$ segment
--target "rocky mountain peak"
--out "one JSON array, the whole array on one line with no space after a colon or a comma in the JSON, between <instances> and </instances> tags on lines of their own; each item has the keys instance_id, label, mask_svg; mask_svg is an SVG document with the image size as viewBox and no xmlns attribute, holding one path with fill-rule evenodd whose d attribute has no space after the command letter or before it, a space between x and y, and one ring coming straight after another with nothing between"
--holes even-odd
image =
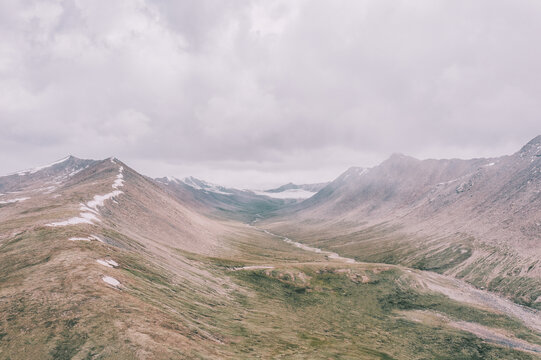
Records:
<instances>
[{"instance_id":1,"label":"rocky mountain peak","mask_svg":"<svg viewBox=\"0 0 541 360\"><path fill-rule=\"evenodd\" d=\"M530 140L530 141L520 149L519 153L541 153L541 134Z\"/></svg>"}]
</instances>

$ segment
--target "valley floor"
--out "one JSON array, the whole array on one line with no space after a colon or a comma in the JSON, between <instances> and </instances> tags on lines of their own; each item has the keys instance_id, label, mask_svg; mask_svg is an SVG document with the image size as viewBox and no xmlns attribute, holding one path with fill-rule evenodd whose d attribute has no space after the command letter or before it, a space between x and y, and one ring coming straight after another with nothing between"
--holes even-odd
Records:
<instances>
[{"instance_id":1,"label":"valley floor","mask_svg":"<svg viewBox=\"0 0 541 360\"><path fill-rule=\"evenodd\" d=\"M422 287L434 292L442 294L458 302L469 304L520 320L524 325L541 335L541 312L514 303L495 294L477 289L470 285L458 279L431 272L415 270L402 267L401 270L409 274L412 278L412 283L416 282ZM496 329L469 322L453 322L438 313L425 312L425 317L429 314L450 326L469 332L489 342L506 346L515 349L541 354L541 345L531 344L523 340L507 336L501 329ZM292 240L286 237L274 234L269 231L255 228L270 235L281 239L287 243L302 249L324 255L327 259L350 264L367 264L360 263L351 258L343 257L335 253L306 245ZM251 266L240 269L247 270L265 269L274 268L271 266ZM413 319L422 322L423 317ZM390 266L385 264L379 264L383 266ZM365 279L369 281L367 275Z\"/></svg>"}]
</instances>

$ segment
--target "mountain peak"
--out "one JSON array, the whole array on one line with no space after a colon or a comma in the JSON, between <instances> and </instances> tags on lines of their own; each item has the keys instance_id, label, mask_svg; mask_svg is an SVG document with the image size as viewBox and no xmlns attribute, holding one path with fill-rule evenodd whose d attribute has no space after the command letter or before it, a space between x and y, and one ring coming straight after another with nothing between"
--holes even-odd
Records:
<instances>
[{"instance_id":1,"label":"mountain peak","mask_svg":"<svg viewBox=\"0 0 541 360\"><path fill-rule=\"evenodd\" d=\"M367 169L362 167L350 167L349 169L344 172L344 174L348 174L352 175L353 174L358 175L363 173L366 172Z\"/></svg>"},{"instance_id":2,"label":"mountain peak","mask_svg":"<svg viewBox=\"0 0 541 360\"><path fill-rule=\"evenodd\" d=\"M541 135L538 135L522 147L519 152L522 156L529 153L533 153L537 154L541 153Z\"/></svg>"},{"instance_id":3,"label":"mountain peak","mask_svg":"<svg viewBox=\"0 0 541 360\"><path fill-rule=\"evenodd\" d=\"M539 135L535 137L523 146L523 149L530 146L536 146L541 145L541 135Z\"/></svg>"},{"instance_id":4,"label":"mountain peak","mask_svg":"<svg viewBox=\"0 0 541 360\"><path fill-rule=\"evenodd\" d=\"M346 179L350 179L347 181L351 181L353 179L357 179L361 176L368 172L369 170L368 168L356 167L350 167L350 168L340 175L337 180L339 179L342 181L346 181Z\"/></svg>"},{"instance_id":5,"label":"mountain peak","mask_svg":"<svg viewBox=\"0 0 541 360\"><path fill-rule=\"evenodd\" d=\"M399 153L393 153L388 159L384 161L381 165L399 165L419 162L420 160L417 159L413 157Z\"/></svg>"},{"instance_id":6,"label":"mountain peak","mask_svg":"<svg viewBox=\"0 0 541 360\"><path fill-rule=\"evenodd\" d=\"M69 155L61 159L55 161L51 163L33 168L20 171L9 174L7 175L21 175L19 176L30 174L34 174L38 172L47 168L53 167L53 166L61 164L73 158Z\"/></svg>"},{"instance_id":7,"label":"mountain peak","mask_svg":"<svg viewBox=\"0 0 541 360\"><path fill-rule=\"evenodd\" d=\"M417 160L417 159L408 155L406 155L402 153L394 153L387 159L389 160L393 159L394 160L406 160L404 159L411 160Z\"/></svg>"},{"instance_id":8,"label":"mountain peak","mask_svg":"<svg viewBox=\"0 0 541 360\"><path fill-rule=\"evenodd\" d=\"M266 192L275 193L286 191L286 190L297 189L301 188L301 186L293 183L291 182L288 183L280 186L279 187L266 190L265 189Z\"/></svg>"}]
</instances>

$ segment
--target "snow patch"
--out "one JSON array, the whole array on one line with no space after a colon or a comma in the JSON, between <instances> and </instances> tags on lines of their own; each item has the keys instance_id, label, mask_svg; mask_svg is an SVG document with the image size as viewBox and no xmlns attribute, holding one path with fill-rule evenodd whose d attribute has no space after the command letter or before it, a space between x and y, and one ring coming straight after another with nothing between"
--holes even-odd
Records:
<instances>
[{"instance_id":1,"label":"snow patch","mask_svg":"<svg viewBox=\"0 0 541 360\"><path fill-rule=\"evenodd\" d=\"M108 263L114 267L118 267L119 265L116 261L112 260L107 260L107 264Z\"/></svg>"},{"instance_id":2,"label":"snow patch","mask_svg":"<svg viewBox=\"0 0 541 360\"><path fill-rule=\"evenodd\" d=\"M82 224L93 224L93 221L101 221L95 214L89 213L80 213L80 217L73 217L67 220L59 222L55 222L47 224L46 226L54 227L63 226Z\"/></svg>"},{"instance_id":3,"label":"snow patch","mask_svg":"<svg viewBox=\"0 0 541 360\"><path fill-rule=\"evenodd\" d=\"M91 221L101 221L96 215L92 213L88 213L84 212L85 213L81 213L80 216L82 218Z\"/></svg>"},{"instance_id":4,"label":"snow patch","mask_svg":"<svg viewBox=\"0 0 541 360\"><path fill-rule=\"evenodd\" d=\"M90 208L86 205L81 203L81 205L79 209L83 212L92 212L96 214L96 215L100 215L99 214L97 211L97 210Z\"/></svg>"},{"instance_id":5,"label":"snow patch","mask_svg":"<svg viewBox=\"0 0 541 360\"><path fill-rule=\"evenodd\" d=\"M102 242L103 242L100 238L95 235L91 235L88 237L72 237L67 240L74 241L89 241L96 240Z\"/></svg>"},{"instance_id":6,"label":"snow patch","mask_svg":"<svg viewBox=\"0 0 541 360\"><path fill-rule=\"evenodd\" d=\"M168 176L166 178L168 182L180 183L181 181L178 179L174 177Z\"/></svg>"},{"instance_id":7,"label":"snow patch","mask_svg":"<svg viewBox=\"0 0 541 360\"><path fill-rule=\"evenodd\" d=\"M453 179L445 182L441 182L436 185L438 186L447 185L457 181L460 179L456 178L458 179Z\"/></svg>"},{"instance_id":8,"label":"snow patch","mask_svg":"<svg viewBox=\"0 0 541 360\"><path fill-rule=\"evenodd\" d=\"M116 176L116 180L114 182L112 186L114 189L118 189L118 188L123 186L124 185L123 174L123 166L120 166L119 170L119 174Z\"/></svg>"},{"instance_id":9,"label":"snow patch","mask_svg":"<svg viewBox=\"0 0 541 360\"><path fill-rule=\"evenodd\" d=\"M88 168L88 165L83 168L78 169L73 171L66 176L71 177L82 171L87 168Z\"/></svg>"},{"instance_id":10,"label":"snow patch","mask_svg":"<svg viewBox=\"0 0 541 360\"><path fill-rule=\"evenodd\" d=\"M370 169L368 168L351 168L351 169L347 171L343 177L343 180L349 179L350 175L358 176L361 176L367 173Z\"/></svg>"},{"instance_id":11,"label":"snow patch","mask_svg":"<svg viewBox=\"0 0 541 360\"><path fill-rule=\"evenodd\" d=\"M50 194L56 190L58 188L55 186L50 186L46 187L39 190L43 190L42 194Z\"/></svg>"},{"instance_id":12,"label":"snow patch","mask_svg":"<svg viewBox=\"0 0 541 360\"><path fill-rule=\"evenodd\" d=\"M33 174L39 171L67 161L70 157L71 156L68 156L64 158L54 162L47 165L42 166L31 169L24 170L16 173L14 173L20 176L21 176L29 174ZM9 174L12 175L14 174Z\"/></svg>"},{"instance_id":13,"label":"snow patch","mask_svg":"<svg viewBox=\"0 0 541 360\"><path fill-rule=\"evenodd\" d=\"M48 186L46 187L42 187L30 190L31 192L35 193L50 194L55 190L58 188L55 186Z\"/></svg>"},{"instance_id":14,"label":"snow patch","mask_svg":"<svg viewBox=\"0 0 541 360\"><path fill-rule=\"evenodd\" d=\"M123 192L119 190L116 190L112 192L107 194L101 195L95 195L92 201L87 202L86 206L97 211L99 207L103 207L104 205L105 200L107 200L119 195L123 193Z\"/></svg>"},{"instance_id":15,"label":"snow patch","mask_svg":"<svg viewBox=\"0 0 541 360\"><path fill-rule=\"evenodd\" d=\"M107 267L112 268L112 264L111 266L106 260L97 259L99 260L96 260L96 262L102 265Z\"/></svg>"},{"instance_id":16,"label":"snow patch","mask_svg":"<svg viewBox=\"0 0 541 360\"><path fill-rule=\"evenodd\" d=\"M121 190L115 190L107 194L101 195L95 195L92 200L85 204L81 204L80 208L81 212L78 217L74 217L65 221L59 222L54 222L46 225L51 227L81 224L93 224L94 221L102 221L96 216L99 215L98 207L103 207L106 200L111 199L123 193ZM119 171L112 186L115 189L123 186L123 166L119 166ZM111 160L112 163L116 164L112 158Z\"/></svg>"},{"instance_id":17,"label":"snow patch","mask_svg":"<svg viewBox=\"0 0 541 360\"><path fill-rule=\"evenodd\" d=\"M95 261L102 265L107 267L114 268L118 267L120 265L113 260L105 260L99 259Z\"/></svg>"},{"instance_id":18,"label":"snow patch","mask_svg":"<svg viewBox=\"0 0 541 360\"><path fill-rule=\"evenodd\" d=\"M358 169L357 170L357 175L360 176L365 174L370 170L367 168L360 168Z\"/></svg>"},{"instance_id":19,"label":"snow patch","mask_svg":"<svg viewBox=\"0 0 541 360\"><path fill-rule=\"evenodd\" d=\"M22 198L8 199L10 200L0 201L0 204L8 204L12 203L21 202L30 199L30 197L20 197Z\"/></svg>"},{"instance_id":20,"label":"snow patch","mask_svg":"<svg viewBox=\"0 0 541 360\"><path fill-rule=\"evenodd\" d=\"M221 186L197 179L193 177L187 177L180 181L185 184L197 190L201 190L206 192L210 192L225 195L232 195L232 193L223 190L228 190ZM172 182L169 177L166 178L171 182L179 183L179 179L172 178L173 180Z\"/></svg>"},{"instance_id":21,"label":"snow patch","mask_svg":"<svg viewBox=\"0 0 541 360\"><path fill-rule=\"evenodd\" d=\"M203 188L197 184L196 180L199 181L192 177L187 177L182 180L181 181L185 184L195 189L199 190L203 190ZM176 182L178 182L177 179L173 178L172 179ZM169 177L167 177L169 181L171 178Z\"/></svg>"},{"instance_id":22,"label":"snow patch","mask_svg":"<svg viewBox=\"0 0 541 360\"><path fill-rule=\"evenodd\" d=\"M104 241L99 238L98 236L94 235L90 235L90 239L91 238L98 241L103 243Z\"/></svg>"},{"instance_id":23,"label":"snow patch","mask_svg":"<svg viewBox=\"0 0 541 360\"><path fill-rule=\"evenodd\" d=\"M103 276L102 279L103 281L112 286L116 287L120 286L120 282L116 279L112 277L108 276Z\"/></svg>"}]
</instances>

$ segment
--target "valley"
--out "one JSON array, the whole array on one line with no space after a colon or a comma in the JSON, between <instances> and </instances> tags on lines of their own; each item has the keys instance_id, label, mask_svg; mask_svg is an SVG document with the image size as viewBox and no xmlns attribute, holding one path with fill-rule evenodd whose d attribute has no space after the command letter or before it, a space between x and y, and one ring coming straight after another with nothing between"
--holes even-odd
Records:
<instances>
[{"instance_id":1,"label":"valley","mask_svg":"<svg viewBox=\"0 0 541 360\"><path fill-rule=\"evenodd\" d=\"M0 359L276 359L533 359L541 357L540 271L541 137L536 137L515 154L497 159L449 160L419 160L399 155L371 169L352 168L330 183L286 186L264 191L230 189L196 179L148 178L118 159L84 160L71 156L39 168L0 177Z\"/></svg>"},{"instance_id":2,"label":"valley","mask_svg":"<svg viewBox=\"0 0 541 360\"><path fill-rule=\"evenodd\" d=\"M412 277L412 284L416 282L424 288L444 295L458 302L471 304L518 319L527 327L537 332L541 332L541 312L517 304L486 291L479 290L457 279L430 272L402 268L402 270ZM517 339L506 338L493 329L482 328L475 324L465 322L455 326L459 328L473 333L488 341L504 344L515 349L526 349L541 354L541 346L530 344ZM308 246L294 241L286 237L282 237L265 230L261 230L267 234L281 239L287 243L304 250L324 255L327 259L350 264L359 264L355 259L342 257L335 253ZM242 268L243 270L272 269L272 266L253 266ZM362 281L370 281L367 276L363 276Z\"/></svg>"}]
</instances>

